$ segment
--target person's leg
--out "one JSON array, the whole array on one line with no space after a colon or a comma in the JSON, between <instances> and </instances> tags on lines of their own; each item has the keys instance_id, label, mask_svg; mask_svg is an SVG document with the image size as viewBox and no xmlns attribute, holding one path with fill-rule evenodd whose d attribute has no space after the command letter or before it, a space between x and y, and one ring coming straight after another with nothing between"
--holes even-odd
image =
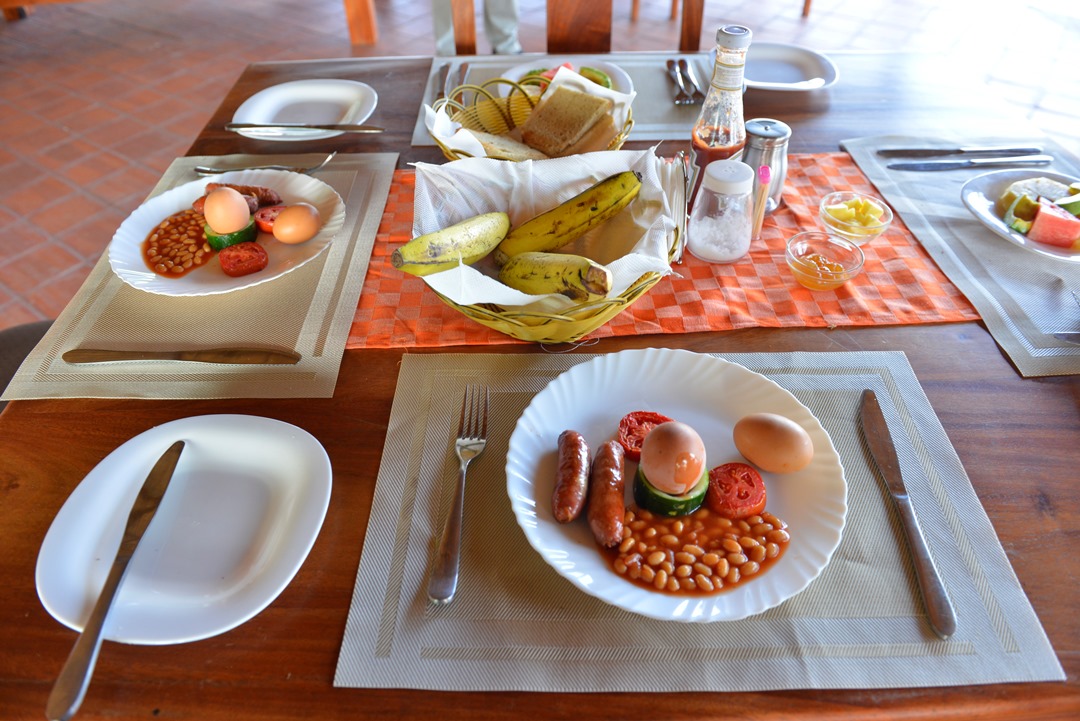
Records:
<instances>
[{"instance_id":1,"label":"person's leg","mask_svg":"<svg viewBox=\"0 0 1080 721\"><path fill-rule=\"evenodd\" d=\"M432 14L435 42L435 55L456 55L456 48L454 38L450 0L432 0Z\"/></svg>"},{"instance_id":2,"label":"person's leg","mask_svg":"<svg viewBox=\"0 0 1080 721\"><path fill-rule=\"evenodd\" d=\"M519 13L518 0L484 0L484 19L485 33L496 54L518 54L523 51L518 38Z\"/></svg>"}]
</instances>

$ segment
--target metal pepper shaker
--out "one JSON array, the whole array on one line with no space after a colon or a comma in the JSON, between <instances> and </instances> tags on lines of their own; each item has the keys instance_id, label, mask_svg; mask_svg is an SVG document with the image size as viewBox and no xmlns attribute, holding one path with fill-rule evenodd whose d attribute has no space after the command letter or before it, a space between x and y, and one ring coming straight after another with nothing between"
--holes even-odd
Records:
<instances>
[{"instance_id":1,"label":"metal pepper shaker","mask_svg":"<svg viewBox=\"0 0 1080 721\"><path fill-rule=\"evenodd\" d=\"M742 161L756 171L759 167L767 165L772 170L765 210L766 214L773 212L782 203L782 194L787 172L787 150L791 134L791 128L783 122L767 118L759 118L746 121L746 146ZM755 179L755 194L759 181Z\"/></svg>"}]
</instances>

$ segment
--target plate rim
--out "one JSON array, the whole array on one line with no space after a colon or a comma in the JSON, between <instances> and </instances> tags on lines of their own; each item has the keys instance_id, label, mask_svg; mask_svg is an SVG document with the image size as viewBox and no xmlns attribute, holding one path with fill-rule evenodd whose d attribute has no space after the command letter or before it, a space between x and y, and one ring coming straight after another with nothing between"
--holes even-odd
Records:
<instances>
[{"instance_id":1,"label":"plate rim","mask_svg":"<svg viewBox=\"0 0 1080 721\"><path fill-rule=\"evenodd\" d=\"M816 416L789 391L771 379L733 361L684 349L646 348L620 351L601 355L571 367L554 378L532 398L518 419L510 438L505 468L507 492L512 512L530 547L557 573L580 591L615 607L634 614L663 621L690 622L732 621L756 615L785 602L802 592L825 570L840 544L850 508L848 501L848 484L842 462L829 434ZM705 609L696 597L669 596L657 595L626 581L605 597L590 585L594 576L602 573L607 580L623 581L602 562L580 569L573 569L574 564L565 562L562 568L546 551L556 551L560 559L568 558L565 550L540 548L543 539L534 528L545 522L551 529L562 528L551 519L542 520L536 507L550 505L548 500L535 492L516 494L522 488L539 489L537 482L523 478L524 487L514 479L523 475L516 466L521 465L513 451L516 435L534 436L538 429L525 427L530 410L549 388L574 371L622 355L640 354L647 363L649 356L684 357L689 363L704 358L720 367L732 366L742 373L751 374L769 387L771 395L780 394L786 404L795 403L816 423L812 435L821 434L827 442L828 449L818 449L815 454L829 452L828 463L834 463L839 476L829 481L839 484L839 497L830 501L838 511L838 525L831 529L827 539L831 544L817 566L806 578L797 577L790 592L770 602L762 597L751 584L731 592L701 597L701 601L713 599L711 609ZM729 593L744 595L743 609L724 617L716 614L717 604L727 605L723 600L731 597ZM666 599L669 610L662 614L639 606L658 598ZM574 527L561 532L565 534L575 533ZM569 545L576 549L576 544L567 536Z\"/></svg>"},{"instance_id":2,"label":"plate rim","mask_svg":"<svg viewBox=\"0 0 1080 721\"><path fill-rule=\"evenodd\" d=\"M826 54L801 45L787 43L769 42L751 43L751 52L756 48L766 48L773 51L785 51L789 54L794 53L813 58L819 62L827 71L824 84L814 88L802 88L793 86L789 83L761 80L753 80L747 75L744 82L748 88L763 89L785 92L807 92L813 90L821 90L832 86L839 80L839 69L831 58ZM749 65L749 53L747 64Z\"/></svg>"},{"instance_id":3,"label":"plate rim","mask_svg":"<svg viewBox=\"0 0 1080 721\"><path fill-rule=\"evenodd\" d=\"M329 86L352 87L356 89L358 101L363 100L365 95L370 95L370 109L360 105L359 112L348 112L335 122L362 124L373 114L378 105L378 93L372 86L361 81L344 78L308 78L288 81L270 86L257 91L244 100L234 112L231 122L265 122L259 119L246 116L261 97L285 92L291 87L306 85L324 84ZM310 140L327 139L343 135L345 131L306 130L269 134L261 133L256 129L239 129L238 134L251 139L281 142L294 142Z\"/></svg>"},{"instance_id":4,"label":"plate rim","mask_svg":"<svg viewBox=\"0 0 1080 721\"><path fill-rule=\"evenodd\" d=\"M999 179L1002 185L1029 178L1044 177L1067 183L1080 182L1080 178L1050 170L1040 170L1033 168L1011 168L989 171L969 179L961 186L960 193L962 202L975 219L998 236L1023 249L1049 258L1068 263L1080 263L1080 252L1076 251L1057 250L1056 247L1038 243L1015 231L1010 230L995 213L996 198L991 198L987 193L992 184L995 188L999 184L990 182Z\"/></svg>"},{"instance_id":5,"label":"plate rim","mask_svg":"<svg viewBox=\"0 0 1080 721\"><path fill-rule=\"evenodd\" d=\"M324 253L343 228L346 214L345 204L339 193L326 182L311 176L289 171L260 169L231 171L214 177L199 178L170 188L145 200L127 216L114 233L106 250L111 271L125 284L140 291L167 297L198 297L231 293L274 281L302 267ZM333 210L326 219L314 239L293 247L301 248L318 246L317 250L301 260L271 275L263 275L263 271L234 278L225 275L221 287L191 288L179 284L171 288L166 284L183 279L163 280L152 271L120 257L120 247L129 241L122 234L138 237L140 246L153 225L145 225L145 231L132 230L142 225L149 211L145 209L153 204L165 204L174 198L187 205L201 195L207 184L214 182L264 185L280 191L282 183L267 183L266 179L278 179L304 183L329 194L326 199L333 202Z\"/></svg>"},{"instance_id":6,"label":"plate rim","mask_svg":"<svg viewBox=\"0 0 1080 721\"><path fill-rule=\"evenodd\" d=\"M635 93L635 89L632 77L619 65L607 60L597 59L590 61L589 67L595 67L611 74L610 69L614 68L625 80L629 86L627 90L620 90L616 88L611 88L616 92L627 94ZM576 67L580 67L585 63L579 62L582 58L572 55L545 55L537 58L538 61L549 62L553 63L552 67L556 67L564 62L574 62ZM518 81L524 75L524 71L516 77L512 77L512 71L516 71L521 68L532 68L536 63L524 62L513 66L497 77ZM500 90L501 94L505 95L507 89L504 85Z\"/></svg>"},{"instance_id":7,"label":"plate rim","mask_svg":"<svg viewBox=\"0 0 1080 721\"><path fill-rule=\"evenodd\" d=\"M306 561L323 525L332 493L332 466L326 449L316 437L298 426L272 418L247 414L207 414L176 419L136 434L119 445L96 464L75 486L55 515L41 544L35 566L35 586L40 603L56 621L80 633L86 622L71 618L50 596L63 590L47 580L51 554L59 553L79 539L70 537L64 542L63 527L68 515L75 513L86 501L102 494L110 496L109 503L115 505L142 483L141 469L122 482L99 481L94 474L101 475L129 456L140 456L145 447L161 438L161 448L178 435L194 433L188 427L220 429L221 425L244 428L246 435L253 435L253 429L273 428L276 434L269 436L279 443L286 438L295 443L299 456L307 456L309 465L321 471L303 478L305 504L289 509L291 513L300 508L309 525L292 524L293 535L278 542L280 560L279 564L264 563L258 572L244 582L239 588L252 588L262 582L268 585L259 596L238 605L236 613L214 623L208 623L200 630L184 634L148 633L134 629L125 634L107 628L103 637L107 640L135 645L171 645L207 639L234 629L250 620L267 608L287 588ZM86 609L92 607L94 599L87 588ZM87 490L83 485L89 480L96 481L98 487ZM113 607L109 617L124 613L122 608ZM176 611L165 608L162 612L176 619ZM112 526L102 526L101 533L108 534ZM108 559L103 562L108 568L112 561ZM163 623L159 628L168 629L170 625ZM92 540L100 543L100 535Z\"/></svg>"}]
</instances>

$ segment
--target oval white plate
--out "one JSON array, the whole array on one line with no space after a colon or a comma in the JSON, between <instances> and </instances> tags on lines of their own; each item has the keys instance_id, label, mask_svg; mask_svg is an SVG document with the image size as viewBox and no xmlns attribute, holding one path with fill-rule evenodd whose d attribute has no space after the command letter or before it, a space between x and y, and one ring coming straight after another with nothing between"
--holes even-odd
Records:
<instances>
[{"instance_id":1,"label":"oval white plate","mask_svg":"<svg viewBox=\"0 0 1080 721\"><path fill-rule=\"evenodd\" d=\"M339 195L328 184L304 174L275 170L249 170L232 172L190 182L167 191L146 201L127 218L116 232L109 246L109 262L114 272L128 285L155 294L171 296L195 296L227 293L273 280L307 263L323 252L344 225L345 205ZM308 202L318 209L324 222L318 234L306 243L290 245L278 242L270 235L260 233L259 239L269 256L268 267L256 273L239 277L230 277L223 272L216 257L207 265L176 278L165 278L151 271L143 258L142 245L153 228L167 217L188 207L203 194L207 184L212 182L263 186L275 189L286 203Z\"/></svg>"},{"instance_id":2,"label":"oval white plate","mask_svg":"<svg viewBox=\"0 0 1080 721\"><path fill-rule=\"evenodd\" d=\"M747 54L745 73L745 83L748 88L753 88L793 92L815 90L829 87L838 80L838 70L833 62L823 54L798 46L778 43L756 42L751 44Z\"/></svg>"},{"instance_id":3,"label":"oval white plate","mask_svg":"<svg viewBox=\"0 0 1080 721\"><path fill-rule=\"evenodd\" d=\"M342 79L314 79L287 82L267 88L251 96L240 105L234 114L232 123L262 123L361 124L370 117L377 105L378 99L376 91L365 83ZM257 129L244 129L240 134L253 139L280 141L297 141L329 138L341 135L341 131L306 130L302 129L265 131Z\"/></svg>"},{"instance_id":4,"label":"oval white plate","mask_svg":"<svg viewBox=\"0 0 1080 721\"><path fill-rule=\"evenodd\" d=\"M321 527L331 494L331 466L325 450L313 436L295 426L267 418L239 415L212 415L182 419L158 426L129 440L102 460L73 491L53 521L40 549L36 570L37 593L48 612L66 626L81 632L112 564L130 508L147 474L160 455L176 440L187 441L169 488L137 549L104 628L106 639L135 644L160 645L203 639L225 632L252 618L272 602L289 583L305 559Z\"/></svg>"},{"instance_id":5,"label":"oval white plate","mask_svg":"<svg viewBox=\"0 0 1080 721\"><path fill-rule=\"evenodd\" d=\"M737 364L687 351L664 349L629 350L599 357L566 371L537 394L521 416L510 439L507 461L507 488L513 511L530 544L554 569L581 590L625 610L656 619L695 622L735 620L765 611L802 591L824 569L840 540L846 513L846 484L840 460L823 426L793 395L768 379ZM810 433L816 453L807 469L787 475L763 474L768 491L767 508L789 524L792 540L781 560L764 574L729 591L709 596L676 596L644 589L614 573L604 561L585 520L563 525L553 519L550 502L555 473L558 434L569 427L582 433L593 450L614 437L620 417L633 410L655 410L694 426L705 442L709 468L741 459L731 438L734 422L750 412L776 412L791 418ZM632 478L632 464L628 464L627 477Z\"/></svg>"},{"instance_id":6,"label":"oval white plate","mask_svg":"<svg viewBox=\"0 0 1080 721\"><path fill-rule=\"evenodd\" d=\"M630 77L622 68L609 62L598 60L591 60L583 61L579 58L572 57L558 58L544 58L519 64L499 76L514 81L519 81L527 73L535 69L556 67L566 62L572 62L576 70L582 66L593 67L608 74L612 81L612 89L618 92L626 94L633 92L634 88L633 82ZM500 91L504 95L507 89L503 87Z\"/></svg>"},{"instance_id":7,"label":"oval white plate","mask_svg":"<svg viewBox=\"0 0 1080 721\"><path fill-rule=\"evenodd\" d=\"M987 173L971 179L962 186L961 196L964 203L977 219L996 234L1014 244L1045 256L1067 261L1080 262L1080 252L1036 242L1017 232L1010 229L997 214L996 201L1013 182L1035 177L1044 177L1068 184L1078 182L1076 178L1049 171L1040 171L1029 169L1007 169Z\"/></svg>"}]
</instances>

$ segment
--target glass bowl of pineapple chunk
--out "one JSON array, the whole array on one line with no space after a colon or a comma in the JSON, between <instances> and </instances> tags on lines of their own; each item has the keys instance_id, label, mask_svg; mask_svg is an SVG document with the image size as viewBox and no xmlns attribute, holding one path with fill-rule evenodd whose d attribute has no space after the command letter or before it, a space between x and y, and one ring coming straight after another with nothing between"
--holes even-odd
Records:
<instances>
[{"instance_id":1,"label":"glass bowl of pineapple chunk","mask_svg":"<svg viewBox=\"0 0 1080 721\"><path fill-rule=\"evenodd\" d=\"M867 243L885 232L893 220L893 212L885 202L878 198L862 193L847 191L840 191L824 196L819 207L819 217L829 231L859 245Z\"/></svg>"}]
</instances>

